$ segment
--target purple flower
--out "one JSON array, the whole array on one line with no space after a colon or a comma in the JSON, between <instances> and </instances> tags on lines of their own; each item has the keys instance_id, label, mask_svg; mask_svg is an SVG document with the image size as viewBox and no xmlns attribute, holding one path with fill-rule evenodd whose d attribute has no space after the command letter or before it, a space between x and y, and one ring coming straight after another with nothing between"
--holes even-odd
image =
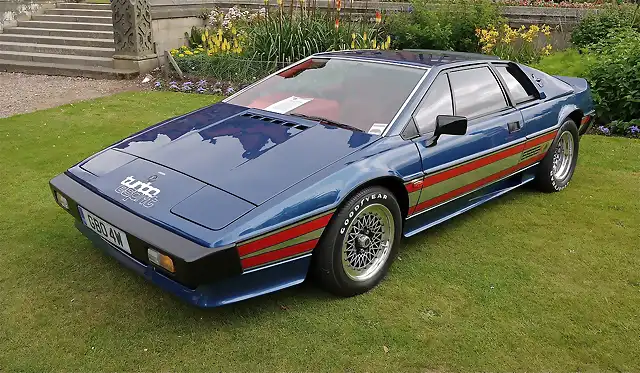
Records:
<instances>
[{"instance_id":1,"label":"purple flower","mask_svg":"<svg viewBox=\"0 0 640 373\"><path fill-rule=\"evenodd\" d=\"M193 85L193 82L189 81L185 82L184 81L183 86L188 86Z\"/></svg>"},{"instance_id":2,"label":"purple flower","mask_svg":"<svg viewBox=\"0 0 640 373\"><path fill-rule=\"evenodd\" d=\"M180 88L175 84L171 84L169 88L173 90L177 90Z\"/></svg>"},{"instance_id":3,"label":"purple flower","mask_svg":"<svg viewBox=\"0 0 640 373\"><path fill-rule=\"evenodd\" d=\"M235 91L233 87L230 87L224 92L228 95L230 95L234 93Z\"/></svg>"},{"instance_id":4,"label":"purple flower","mask_svg":"<svg viewBox=\"0 0 640 373\"><path fill-rule=\"evenodd\" d=\"M173 81L169 82L169 85L177 85L177 82L176 81Z\"/></svg>"},{"instance_id":5,"label":"purple flower","mask_svg":"<svg viewBox=\"0 0 640 373\"><path fill-rule=\"evenodd\" d=\"M207 84L207 81L205 80L200 80L198 83L199 86L203 86Z\"/></svg>"},{"instance_id":6,"label":"purple flower","mask_svg":"<svg viewBox=\"0 0 640 373\"><path fill-rule=\"evenodd\" d=\"M602 125L598 127L598 131L603 134L605 135L609 135L610 133L610 129Z\"/></svg>"},{"instance_id":7,"label":"purple flower","mask_svg":"<svg viewBox=\"0 0 640 373\"><path fill-rule=\"evenodd\" d=\"M410 6L407 8L407 12L412 13L413 12L413 8L414 7Z\"/></svg>"},{"instance_id":8,"label":"purple flower","mask_svg":"<svg viewBox=\"0 0 640 373\"><path fill-rule=\"evenodd\" d=\"M156 81L155 84L155 88L161 88L162 86L161 82L160 81Z\"/></svg>"},{"instance_id":9,"label":"purple flower","mask_svg":"<svg viewBox=\"0 0 640 373\"><path fill-rule=\"evenodd\" d=\"M629 128L630 132L632 135L636 135L640 134L640 128L638 126L634 125Z\"/></svg>"},{"instance_id":10,"label":"purple flower","mask_svg":"<svg viewBox=\"0 0 640 373\"><path fill-rule=\"evenodd\" d=\"M182 90L183 91L191 91L192 89L193 88L189 85L183 85Z\"/></svg>"},{"instance_id":11,"label":"purple flower","mask_svg":"<svg viewBox=\"0 0 640 373\"><path fill-rule=\"evenodd\" d=\"M206 92L206 88L202 87L198 87L200 88L197 88L196 92L202 94Z\"/></svg>"}]
</instances>

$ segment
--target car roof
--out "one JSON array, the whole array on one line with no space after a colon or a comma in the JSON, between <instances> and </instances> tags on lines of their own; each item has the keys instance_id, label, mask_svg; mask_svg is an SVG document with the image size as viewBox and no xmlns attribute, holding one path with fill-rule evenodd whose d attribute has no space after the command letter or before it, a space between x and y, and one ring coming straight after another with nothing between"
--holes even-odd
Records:
<instances>
[{"instance_id":1,"label":"car roof","mask_svg":"<svg viewBox=\"0 0 640 373\"><path fill-rule=\"evenodd\" d=\"M314 55L316 57L340 57L345 58L367 60L375 62L382 62L393 63L417 67L428 68L450 64L465 61L490 60L499 60L498 57L474 53L470 53L447 51L420 49L409 49L405 50L349 50L319 53Z\"/></svg>"}]
</instances>

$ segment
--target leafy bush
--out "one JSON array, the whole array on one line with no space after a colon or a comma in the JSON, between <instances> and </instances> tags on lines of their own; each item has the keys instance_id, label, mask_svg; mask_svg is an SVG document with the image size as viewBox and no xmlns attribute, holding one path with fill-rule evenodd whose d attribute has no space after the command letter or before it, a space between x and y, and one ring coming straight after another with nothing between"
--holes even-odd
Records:
<instances>
[{"instance_id":1,"label":"leafy bush","mask_svg":"<svg viewBox=\"0 0 640 373\"><path fill-rule=\"evenodd\" d=\"M482 46L482 52L486 54L492 54L504 59L527 63L538 61L542 56L550 54L552 47L550 43L551 28L547 25L532 25L528 28L522 25L519 29L513 29L506 23L499 27L491 25L486 29L478 29L476 32Z\"/></svg>"},{"instance_id":2,"label":"leafy bush","mask_svg":"<svg viewBox=\"0 0 640 373\"><path fill-rule=\"evenodd\" d=\"M581 53L577 50L572 48L557 52L555 52L548 56L543 57L540 61L532 65L535 68L545 72L551 75L560 75L576 77L587 77L588 69L594 59L594 55L590 53Z\"/></svg>"},{"instance_id":3,"label":"leafy bush","mask_svg":"<svg viewBox=\"0 0 640 373\"><path fill-rule=\"evenodd\" d=\"M275 61L279 63L291 63L314 53L352 48L361 48L388 49L390 44L382 34L380 25L381 16L378 12L377 22L373 24L365 21L354 21L352 17L347 16L341 19L340 14L337 10L341 8L341 0L336 0L336 9L325 10L318 7L300 7L293 11L285 12L282 6L276 11L271 11L264 18L247 28L248 55L253 59L267 61Z\"/></svg>"},{"instance_id":4,"label":"leafy bush","mask_svg":"<svg viewBox=\"0 0 640 373\"><path fill-rule=\"evenodd\" d=\"M640 33L629 28L620 29L609 34L606 39L594 45L592 49L597 56L588 69L588 77L600 117L606 120L615 120L628 121L640 118Z\"/></svg>"},{"instance_id":5,"label":"leafy bush","mask_svg":"<svg viewBox=\"0 0 640 373\"><path fill-rule=\"evenodd\" d=\"M571 36L571 42L578 48L584 48L606 38L610 33L622 28L631 26L634 21L634 10L628 6L614 6L602 10L597 13L592 13L583 18L573 30ZM639 20L637 18L634 27L638 27Z\"/></svg>"},{"instance_id":6,"label":"leafy bush","mask_svg":"<svg viewBox=\"0 0 640 373\"><path fill-rule=\"evenodd\" d=\"M479 39L476 33L476 29L483 28L500 21L500 9L496 2L489 0L452 0L445 2L434 0L412 0L412 5L407 12L402 12L390 15L387 20L386 31L395 37L392 46L397 49L417 48L422 49L436 49L475 52L480 52Z\"/></svg>"}]
</instances>

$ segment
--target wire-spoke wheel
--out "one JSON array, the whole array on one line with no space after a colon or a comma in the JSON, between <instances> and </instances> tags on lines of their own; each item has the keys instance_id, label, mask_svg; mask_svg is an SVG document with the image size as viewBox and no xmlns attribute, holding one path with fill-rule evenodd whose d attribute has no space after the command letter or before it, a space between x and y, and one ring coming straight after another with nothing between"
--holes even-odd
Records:
<instances>
[{"instance_id":1,"label":"wire-spoke wheel","mask_svg":"<svg viewBox=\"0 0 640 373\"><path fill-rule=\"evenodd\" d=\"M365 188L344 202L334 215L314 253L314 271L326 288L337 295L350 296L365 292L376 286L384 277L395 256L402 229L402 217L399 205L394 195L386 188L375 186Z\"/></svg>"},{"instance_id":2,"label":"wire-spoke wheel","mask_svg":"<svg viewBox=\"0 0 640 373\"><path fill-rule=\"evenodd\" d=\"M552 171L556 179L561 180L565 178L570 171L573 158L574 146L574 142L572 134L568 131L564 131L560 136L553 156L553 169Z\"/></svg>"},{"instance_id":3,"label":"wire-spoke wheel","mask_svg":"<svg viewBox=\"0 0 640 373\"><path fill-rule=\"evenodd\" d=\"M391 211L381 204L372 204L361 210L357 214L352 220L343 239L342 256L343 268L348 277L356 281L364 281L375 275L382 267L388 258L393 241L395 228Z\"/></svg>"},{"instance_id":4,"label":"wire-spoke wheel","mask_svg":"<svg viewBox=\"0 0 640 373\"><path fill-rule=\"evenodd\" d=\"M579 139L576 123L568 118L560 127L558 131L559 135L555 139L551 145L546 155L540 163L536 176L536 183L541 190L547 192L555 192L564 189L568 184L574 173L578 155Z\"/></svg>"}]
</instances>

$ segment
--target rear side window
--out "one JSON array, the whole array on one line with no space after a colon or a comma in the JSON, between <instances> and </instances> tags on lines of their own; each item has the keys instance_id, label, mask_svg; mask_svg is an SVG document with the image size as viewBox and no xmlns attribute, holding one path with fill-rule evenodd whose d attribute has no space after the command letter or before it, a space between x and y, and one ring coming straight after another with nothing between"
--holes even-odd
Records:
<instances>
[{"instance_id":1,"label":"rear side window","mask_svg":"<svg viewBox=\"0 0 640 373\"><path fill-rule=\"evenodd\" d=\"M503 65L498 66L494 66L504 81L515 102L515 103L519 103L531 100L531 99L535 98L534 94L527 91L527 89L520 82L516 77L524 75L522 73L518 74L515 67Z\"/></svg>"},{"instance_id":2,"label":"rear side window","mask_svg":"<svg viewBox=\"0 0 640 373\"><path fill-rule=\"evenodd\" d=\"M445 73L437 77L420 104L414 115L414 119L421 134L430 133L435 132L436 122L437 115L453 115L453 106L448 78Z\"/></svg>"},{"instance_id":3,"label":"rear side window","mask_svg":"<svg viewBox=\"0 0 640 373\"><path fill-rule=\"evenodd\" d=\"M508 107L504 94L495 77L488 67L483 67L451 72L449 76L455 104L455 115L473 118L501 110Z\"/></svg>"}]
</instances>

